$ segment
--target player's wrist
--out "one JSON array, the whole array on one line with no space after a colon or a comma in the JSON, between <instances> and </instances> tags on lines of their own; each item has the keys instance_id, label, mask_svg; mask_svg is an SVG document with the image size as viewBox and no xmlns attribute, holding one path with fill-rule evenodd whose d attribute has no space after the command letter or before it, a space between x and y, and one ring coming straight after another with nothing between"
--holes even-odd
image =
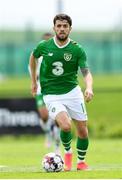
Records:
<instances>
[{"instance_id":1,"label":"player's wrist","mask_svg":"<svg viewBox=\"0 0 122 180\"><path fill-rule=\"evenodd\" d=\"M86 87L86 90L84 91L93 92L93 88L91 87Z\"/></svg>"}]
</instances>

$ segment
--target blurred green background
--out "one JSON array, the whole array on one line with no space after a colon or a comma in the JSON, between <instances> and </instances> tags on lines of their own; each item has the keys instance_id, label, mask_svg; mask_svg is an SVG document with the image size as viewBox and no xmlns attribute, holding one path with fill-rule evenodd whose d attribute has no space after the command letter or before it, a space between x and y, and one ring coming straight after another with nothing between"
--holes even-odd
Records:
<instances>
[{"instance_id":1,"label":"blurred green background","mask_svg":"<svg viewBox=\"0 0 122 180\"><path fill-rule=\"evenodd\" d=\"M122 60L121 62L122 53L121 48L122 50L122 38L121 40L122 33L120 32L87 32L73 31L70 37L78 42L82 45L86 52L88 57L89 66L93 73L97 74L101 74L106 73L106 74L121 73L122 71ZM37 44L41 39L43 32L44 31L38 32L31 29L28 29L24 31L0 31L0 76L7 76L5 75L14 76L27 76L28 74L28 68L27 70L28 61L30 53Z\"/></svg>"},{"instance_id":2,"label":"blurred green background","mask_svg":"<svg viewBox=\"0 0 122 180\"><path fill-rule=\"evenodd\" d=\"M77 41L85 48L88 58L89 66L93 74L94 80L94 97L93 101L87 104L87 106L89 117L89 128L90 136L95 137L103 138L107 137L114 138L122 137L122 74L122 47L121 32L84 32L76 31L71 34L71 38ZM30 82L28 70L28 65L29 57L31 52L35 46L41 39L42 35L44 31L39 32L37 31L32 31L32 29L28 29L24 31L0 31L0 94L0 98L13 98L20 97L18 98L26 97L31 98L30 89ZM79 75L79 83L84 90L84 87L81 75Z\"/></svg>"}]
</instances>

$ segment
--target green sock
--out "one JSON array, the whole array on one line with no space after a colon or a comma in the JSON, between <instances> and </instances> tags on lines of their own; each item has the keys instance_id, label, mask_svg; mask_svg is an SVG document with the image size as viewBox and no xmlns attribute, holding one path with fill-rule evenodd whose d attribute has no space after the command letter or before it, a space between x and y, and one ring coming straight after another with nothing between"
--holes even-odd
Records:
<instances>
[{"instance_id":1,"label":"green sock","mask_svg":"<svg viewBox=\"0 0 122 180\"><path fill-rule=\"evenodd\" d=\"M61 130L60 133L61 140L64 147L66 151L69 151L71 147L71 142L72 138L71 131L66 132Z\"/></svg>"},{"instance_id":2,"label":"green sock","mask_svg":"<svg viewBox=\"0 0 122 180\"><path fill-rule=\"evenodd\" d=\"M88 138L84 138L82 139L78 137L77 140L77 150L78 156L78 160L83 161L84 161L86 154L88 148L89 142Z\"/></svg>"}]
</instances>

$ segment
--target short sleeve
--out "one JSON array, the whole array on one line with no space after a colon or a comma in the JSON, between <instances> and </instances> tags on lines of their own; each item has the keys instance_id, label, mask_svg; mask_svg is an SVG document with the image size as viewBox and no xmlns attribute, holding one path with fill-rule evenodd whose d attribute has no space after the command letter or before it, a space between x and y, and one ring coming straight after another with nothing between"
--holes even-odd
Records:
<instances>
[{"instance_id":1,"label":"short sleeve","mask_svg":"<svg viewBox=\"0 0 122 180\"><path fill-rule=\"evenodd\" d=\"M87 57L85 52L81 47L79 44L78 58L78 63L81 68L87 68L88 66L87 61Z\"/></svg>"},{"instance_id":2,"label":"short sleeve","mask_svg":"<svg viewBox=\"0 0 122 180\"><path fill-rule=\"evenodd\" d=\"M33 56L36 58L40 58L38 57L42 56L44 44L44 41L41 41L33 51Z\"/></svg>"}]
</instances>

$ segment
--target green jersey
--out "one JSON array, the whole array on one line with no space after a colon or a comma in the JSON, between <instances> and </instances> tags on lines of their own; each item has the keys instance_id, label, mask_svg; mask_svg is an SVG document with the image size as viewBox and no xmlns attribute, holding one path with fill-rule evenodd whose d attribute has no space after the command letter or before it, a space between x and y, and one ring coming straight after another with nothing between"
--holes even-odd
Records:
<instances>
[{"instance_id":1,"label":"green jersey","mask_svg":"<svg viewBox=\"0 0 122 180\"><path fill-rule=\"evenodd\" d=\"M38 46L34 49L33 54L35 58L40 58L38 57L43 56L42 65L41 63L40 72L40 78L41 90L43 95L52 94L58 95L59 94L63 94L67 93L77 86L78 82L77 79L77 75L78 67L79 67L83 68L88 67L86 61L86 55L84 51L80 45L72 40L69 39L67 44L66 45L61 47L56 44L55 37L45 41L41 41Z\"/></svg>"}]
</instances>

